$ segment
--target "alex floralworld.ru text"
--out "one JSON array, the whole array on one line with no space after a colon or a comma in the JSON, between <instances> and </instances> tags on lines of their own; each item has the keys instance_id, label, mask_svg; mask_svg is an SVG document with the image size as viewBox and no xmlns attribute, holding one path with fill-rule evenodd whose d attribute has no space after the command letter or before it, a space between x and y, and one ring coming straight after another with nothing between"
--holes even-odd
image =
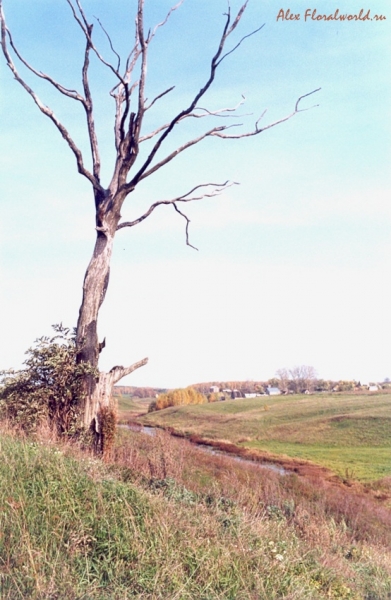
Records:
<instances>
[{"instance_id":1,"label":"alex floralworld.ru text","mask_svg":"<svg viewBox=\"0 0 391 600\"><path fill-rule=\"evenodd\" d=\"M387 18L382 15L374 15L372 18L370 8L366 12L363 8L356 14L340 14L340 9L336 9L334 13L326 14L318 14L316 9L306 9L304 16L304 22L309 20L316 21L360 21L385 20ZM297 21L301 20L301 13L294 14L290 9L280 9L275 20L288 21Z\"/></svg>"}]
</instances>

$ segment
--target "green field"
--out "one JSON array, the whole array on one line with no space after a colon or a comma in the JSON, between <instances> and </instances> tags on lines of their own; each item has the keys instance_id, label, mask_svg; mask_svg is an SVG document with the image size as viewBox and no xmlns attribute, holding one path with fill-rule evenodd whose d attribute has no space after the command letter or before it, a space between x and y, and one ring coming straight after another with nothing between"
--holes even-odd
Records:
<instances>
[{"instance_id":1,"label":"green field","mask_svg":"<svg viewBox=\"0 0 391 600\"><path fill-rule=\"evenodd\" d=\"M147 413L150 402L154 399L150 398L142 398L132 397L128 395L120 395L116 397L117 405L119 417L120 422L126 422L134 419L141 415Z\"/></svg>"},{"instance_id":2,"label":"green field","mask_svg":"<svg viewBox=\"0 0 391 600\"><path fill-rule=\"evenodd\" d=\"M265 397L234 400L210 404L170 408L140 417L143 423L171 427L187 435L196 435L203 438L228 441L237 445L295 458L308 460L328 468L341 477L363 481L373 481L391 475L391 393L372 394L329 394Z\"/></svg>"}]
</instances>

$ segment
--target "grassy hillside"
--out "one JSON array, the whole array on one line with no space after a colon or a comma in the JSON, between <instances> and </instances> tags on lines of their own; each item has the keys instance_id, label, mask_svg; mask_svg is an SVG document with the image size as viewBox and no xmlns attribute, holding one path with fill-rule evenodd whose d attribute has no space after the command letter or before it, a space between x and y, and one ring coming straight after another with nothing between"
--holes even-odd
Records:
<instances>
[{"instance_id":1,"label":"grassy hillside","mask_svg":"<svg viewBox=\"0 0 391 600\"><path fill-rule=\"evenodd\" d=\"M142 398L132 397L128 395L117 395L116 398L118 406L118 410L121 422L125 422L136 418L141 415L147 413L149 405L154 398Z\"/></svg>"},{"instance_id":2,"label":"grassy hillside","mask_svg":"<svg viewBox=\"0 0 391 600\"><path fill-rule=\"evenodd\" d=\"M254 399L236 400L196 406L176 407L149 414L142 418L144 423L171 427L186 434L214 440L225 440L241 446L293 458L309 460L327 467L340 476L365 481L375 480L391 475L391 393L373 394L328 394L293 396L259 397Z\"/></svg>"},{"instance_id":3,"label":"grassy hillside","mask_svg":"<svg viewBox=\"0 0 391 600\"><path fill-rule=\"evenodd\" d=\"M0 594L1 600L124 600L128 599L227 600L387 600L391 593L391 514L371 496L361 496L341 487L333 488L320 481L307 482L293 475L283 477L261 470L254 465L240 465L231 459L207 455L184 440L175 439L162 432L154 436L121 430L111 464L104 464L75 448L29 441L6 432L0 433Z\"/></svg>"}]
</instances>

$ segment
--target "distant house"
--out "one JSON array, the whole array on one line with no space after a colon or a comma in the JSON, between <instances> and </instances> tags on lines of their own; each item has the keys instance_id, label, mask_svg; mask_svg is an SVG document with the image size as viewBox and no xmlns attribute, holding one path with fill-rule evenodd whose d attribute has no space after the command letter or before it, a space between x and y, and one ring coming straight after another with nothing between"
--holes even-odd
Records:
<instances>
[{"instance_id":1,"label":"distant house","mask_svg":"<svg viewBox=\"0 0 391 600\"><path fill-rule=\"evenodd\" d=\"M266 391L268 395L280 395L281 393L280 389L276 387L267 387Z\"/></svg>"},{"instance_id":2,"label":"distant house","mask_svg":"<svg viewBox=\"0 0 391 600\"><path fill-rule=\"evenodd\" d=\"M241 393L240 390L227 388L220 391L223 391L221 392L232 398L230 399L234 399L243 397L242 391Z\"/></svg>"},{"instance_id":3,"label":"distant house","mask_svg":"<svg viewBox=\"0 0 391 600\"><path fill-rule=\"evenodd\" d=\"M209 390L211 394L212 393L219 393L220 389L218 386L211 386Z\"/></svg>"},{"instance_id":4,"label":"distant house","mask_svg":"<svg viewBox=\"0 0 391 600\"><path fill-rule=\"evenodd\" d=\"M373 392L379 391L379 386L375 385L370 385L369 384L368 391Z\"/></svg>"}]
</instances>

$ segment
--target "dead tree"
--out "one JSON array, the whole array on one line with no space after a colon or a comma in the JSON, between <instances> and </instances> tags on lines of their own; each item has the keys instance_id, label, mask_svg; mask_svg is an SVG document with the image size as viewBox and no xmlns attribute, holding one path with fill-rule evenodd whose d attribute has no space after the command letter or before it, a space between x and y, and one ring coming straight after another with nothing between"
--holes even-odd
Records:
<instances>
[{"instance_id":1,"label":"dead tree","mask_svg":"<svg viewBox=\"0 0 391 600\"><path fill-rule=\"evenodd\" d=\"M115 59L112 63L104 57L94 42L93 28L79 0L67 0L72 16L84 38L85 46L81 79L81 91L69 89L50 76L34 68L21 54L6 23L3 8L3 0L0 0L1 46L7 64L16 80L30 96L40 111L51 120L69 147L75 158L78 172L90 182L94 197L96 238L93 253L85 274L82 299L77 324L78 361L87 362L98 370L99 354L105 343L99 343L97 326L99 310L104 300L109 281L110 265L114 239L119 230L136 226L151 215L159 206L170 205L184 219L186 242L189 246L189 219L182 207L187 203L220 194L234 182L202 183L173 198L153 202L146 211L133 221L123 221L121 217L122 206L139 184L172 161L181 153L208 138L217 137L226 140L255 136L292 118L304 109L299 108L301 101L317 89L299 98L290 114L269 124L261 125L265 110L250 131L243 131L239 124L220 120L220 124L206 128L202 134L190 139L170 153L164 153L164 143L178 125L190 119L204 119L211 122L214 117L231 117L243 102L234 107L211 111L200 106L200 102L211 87L220 64L249 37L261 30L262 26L245 35L228 49L231 34L237 29L248 2L241 6L237 14L233 16L228 5L222 28L204 85L195 94L186 107L152 131L144 132L144 116L156 103L173 91L174 87L167 88L149 102L145 96L149 47L159 28L163 26L181 3L176 4L154 29L146 30L144 22L144 0L138 0L135 22L135 36L133 45L123 63L114 47L110 36L99 21ZM110 92L115 104L114 131L116 158L110 184L105 188L101 182L101 161L94 117L94 108L89 77L90 61L92 57L113 74L116 83ZM60 94L80 104L84 110L93 168L87 168L83 155L70 133L51 108L45 105L17 69L17 60L35 76L51 84ZM115 366L108 372L100 372L97 377L89 376L86 381L86 400L82 411L84 427L92 427L99 434L99 410L108 405L114 383L148 362L146 358L128 367ZM146 158L140 155L140 145L148 140L152 146Z\"/></svg>"}]
</instances>

